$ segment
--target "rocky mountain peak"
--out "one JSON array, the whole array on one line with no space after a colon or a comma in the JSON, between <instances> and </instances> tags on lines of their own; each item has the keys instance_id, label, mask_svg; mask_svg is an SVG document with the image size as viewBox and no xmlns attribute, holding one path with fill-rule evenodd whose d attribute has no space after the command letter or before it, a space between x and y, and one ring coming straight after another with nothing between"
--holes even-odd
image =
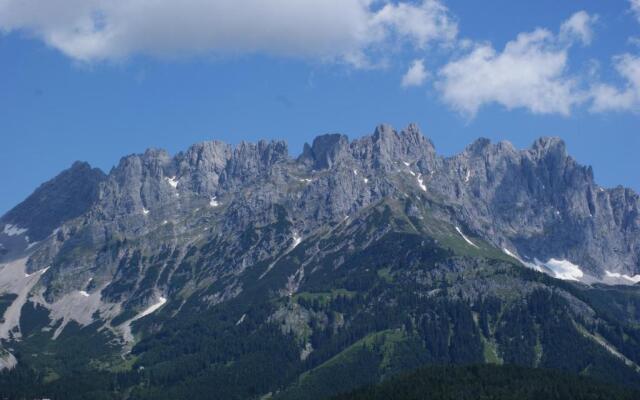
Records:
<instances>
[{"instance_id":1,"label":"rocky mountain peak","mask_svg":"<svg viewBox=\"0 0 640 400\"><path fill-rule=\"evenodd\" d=\"M228 377L257 372L271 358L278 367L299 359L298 370L311 369L296 382L314 378L315 372L358 356L347 368L383 361L390 350L401 349L393 358L426 354L432 362L514 362L524 354L513 342L527 349L525 361L537 366L564 349L564 359L572 361L576 348L588 349L586 333L596 338L590 346L601 351L587 356L575 370L586 371L618 346L608 359L626 368L620 354L640 364L637 348L639 300L629 301L632 287L604 287L599 284L632 285L640 283L640 198L630 188L600 189L593 181L592 171L567 156L563 141L553 138L538 139L529 150L517 150L509 143L478 139L457 156L438 157L432 144L413 123L401 132L382 124L370 135L351 141L341 133L318 136L296 161L289 157L286 143L279 141L242 142L237 147L214 141L196 144L172 157L166 151L154 149L125 157L108 175L79 162L36 190L33 195L0 219L0 288L10 295L0 298L0 308L8 304L0 318L0 345L15 350L15 361L0 347L0 368L15 368L15 363L56 368L69 358L69 365L99 366L88 375L92 380L107 365L133 365L130 376L146 376L144 370L159 371L158 376L186 365L193 371L226 370L210 382L217 385ZM213 351L206 358L215 361L216 368L203 368L200 357L192 364L175 351ZM253 398L258 393L285 393L280 383L236 398ZM562 280L577 281L576 285L533 273L528 268ZM77 382L75 367L68 371L69 382ZM605 300L612 299L610 310L601 311ZM34 349L44 355L31 364ZM299 395L287 398L309 398L303 386ZM99 347L103 357L96 359L92 347ZM254 359L257 348L269 352ZM271 383L274 375L265 375L260 380ZM326 387L323 377L312 387ZM624 325L606 326L614 318ZM136 387L126 389L135 397ZM28 391L33 382L24 379Z\"/></svg>"},{"instance_id":2,"label":"rocky mountain peak","mask_svg":"<svg viewBox=\"0 0 640 400\"><path fill-rule=\"evenodd\" d=\"M196 170L219 169L224 167L232 154L232 147L224 142L218 141L207 141L192 145L185 153L180 153L177 157L180 162L185 161L188 166Z\"/></svg>"},{"instance_id":3,"label":"rocky mountain peak","mask_svg":"<svg viewBox=\"0 0 640 400\"><path fill-rule=\"evenodd\" d=\"M313 168L319 170L331 168L336 162L348 156L349 142L347 135L336 134L326 134L318 136L314 139L311 146L305 143L302 155L300 157L300 161L306 162L311 164Z\"/></svg>"},{"instance_id":4,"label":"rocky mountain peak","mask_svg":"<svg viewBox=\"0 0 640 400\"><path fill-rule=\"evenodd\" d=\"M286 161L289 157L287 143L283 141L268 141L262 140L257 143L241 142L235 149L227 167L228 174L228 178L232 180L235 178L245 181L260 175L267 171L275 164L282 161Z\"/></svg>"},{"instance_id":5,"label":"rocky mountain peak","mask_svg":"<svg viewBox=\"0 0 640 400\"><path fill-rule=\"evenodd\" d=\"M223 218L226 227L240 227L258 221L269 224L282 204L298 231L315 229L328 221L338 221L388 197L429 198L436 202L454 206L455 213L447 217L497 245L508 244L510 249L528 257L565 257L600 276L605 260L615 260L615 272L635 273L640 255L632 251L621 253L616 250L621 242L640 242L635 213L640 203L632 191L603 191L595 185L591 168L582 166L567 155L564 142L557 138L540 138L528 149L519 151L509 141L493 144L486 138L479 138L458 155L445 158L438 156L432 143L414 123L399 132L388 125L379 125L372 134L351 141L343 134L327 134L316 137L311 145L306 144L298 160L290 159L285 141L240 142L236 147L217 141L199 143L172 157L164 150L150 149L142 154L125 156L106 178L103 174L98 186L100 195L85 223L92 226L91 235L108 231L127 237L135 237L169 223L187 218ZM87 164L76 164L70 170L79 172L91 170ZM580 242L575 238L577 228L585 239ZM609 241L602 246L593 245L605 238Z\"/></svg>"},{"instance_id":6,"label":"rocky mountain peak","mask_svg":"<svg viewBox=\"0 0 640 400\"><path fill-rule=\"evenodd\" d=\"M392 141L398 138L398 134L392 126L388 124L381 124L376 127L372 136L375 142L382 141Z\"/></svg>"},{"instance_id":7,"label":"rocky mountain peak","mask_svg":"<svg viewBox=\"0 0 640 400\"><path fill-rule=\"evenodd\" d=\"M436 158L435 148L429 139L424 136L416 124L409 125L405 130L398 132L389 125L384 124L377 126L372 136L365 136L352 142L351 147L355 158L360 160L373 168L388 171L396 170L398 162L419 163L423 169L428 170L433 169Z\"/></svg>"},{"instance_id":8,"label":"rocky mountain peak","mask_svg":"<svg viewBox=\"0 0 640 400\"><path fill-rule=\"evenodd\" d=\"M78 161L73 162L71 166L67 171L71 172L80 173L87 173L93 170L91 166L88 162L84 161L76 160Z\"/></svg>"},{"instance_id":9,"label":"rocky mountain peak","mask_svg":"<svg viewBox=\"0 0 640 400\"><path fill-rule=\"evenodd\" d=\"M233 147L220 141L208 141L196 144L192 146L184 153L180 153L175 157L177 170L176 175L182 185L189 188L199 194L211 196L215 193L216 189L219 185L220 178L224 173L228 162L233 156Z\"/></svg>"},{"instance_id":10,"label":"rocky mountain peak","mask_svg":"<svg viewBox=\"0 0 640 400\"><path fill-rule=\"evenodd\" d=\"M533 142L531 148L531 152L539 158L551 156L554 156L558 158L564 158L568 157L565 142L561 138L557 137L542 137Z\"/></svg>"},{"instance_id":11,"label":"rocky mountain peak","mask_svg":"<svg viewBox=\"0 0 640 400\"><path fill-rule=\"evenodd\" d=\"M46 182L39 187L24 201L0 218L0 226L7 224L17 227L16 231L24 230L31 242L39 241L45 238L55 229L65 222L86 212L97 199L99 185L106 179L106 175L98 168L93 168L86 162L76 161L68 168L52 179Z\"/></svg>"},{"instance_id":12,"label":"rocky mountain peak","mask_svg":"<svg viewBox=\"0 0 640 400\"><path fill-rule=\"evenodd\" d=\"M487 138L478 138L473 142L465 148L465 152L475 155L480 155L487 151L491 145L491 140Z\"/></svg>"}]
</instances>

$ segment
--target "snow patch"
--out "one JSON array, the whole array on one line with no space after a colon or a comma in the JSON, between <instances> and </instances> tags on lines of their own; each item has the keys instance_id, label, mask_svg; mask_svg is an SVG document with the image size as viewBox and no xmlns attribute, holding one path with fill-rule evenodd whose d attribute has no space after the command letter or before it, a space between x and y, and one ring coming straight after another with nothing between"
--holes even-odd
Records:
<instances>
[{"instance_id":1,"label":"snow patch","mask_svg":"<svg viewBox=\"0 0 640 400\"><path fill-rule=\"evenodd\" d=\"M354 169L353 172L355 176L358 176L358 171Z\"/></svg>"},{"instance_id":2,"label":"snow patch","mask_svg":"<svg viewBox=\"0 0 640 400\"><path fill-rule=\"evenodd\" d=\"M302 349L300 356L300 360L302 361L306 360L313 351L313 346L310 344L312 343L307 342L304 349Z\"/></svg>"},{"instance_id":3,"label":"snow patch","mask_svg":"<svg viewBox=\"0 0 640 400\"><path fill-rule=\"evenodd\" d=\"M520 260L518 256L517 256L506 248L502 248L503 252L509 256L514 258Z\"/></svg>"},{"instance_id":4,"label":"snow patch","mask_svg":"<svg viewBox=\"0 0 640 400\"><path fill-rule=\"evenodd\" d=\"M160 296L157 302L147 308L129 320L123 323L120 327L124 340L129 343L133 343L134 339L131 329L131 324L136 321L155 312L167 302L167 298Z\"/></svg>"},{"instance_id":5,"label":"snow patch","mask_svg":"<svg viewBox=\"0 0 640 400\"><path fill-rule=\"evenodd\" d=\"M246 312L245 315L244 313L236 323L235 325L237 326L243 323L246 317Z\"/></svg>"},{"instance_id":6,"label":"snow patch","mask_svg":"<svg viewBox=\"0 0 640 400\"><path fill-rule=\"evenodd\" d=\"M161 296L156 303L155 303L135 316L131 321L132 322L151 314L157 310L161 307L167 302L166 298Z\"/></svg>"},{"instance_id":7,"label":"snow patch","mask_svg":"<svg viewBox=\"0 0 640 400\"><path fill-rule=\"evenodd\" d=\"M87 292L83 290L80 290L79 293L81 296L86 297L90 297L90 294Z\"/></svg>"},{"instance_id":8,"label":"snow patch","mask_svg":"<svg viewBox=\"0 0 640 400\"><path fill-rule=\"evenodd\" d=\"M296 248L302 241L302 238L295 233L293 235L293 243L291 249L292 250Z\"/></svg>"},{"instance_id":9,"label":"snow patch","mask_svg":"<svg viewBox=\"0 0 640 400\"><path fill-rule=\"evenodd\" d=\"M216 200L217 198L218 197L214 196L210 198L209 206L213 208L217 207L221 204Z\"/></svg>"},{"instance_id":10,"label":"snow patch","mask_svg":"<svg viewBox=\"0 0 640 400\"><path fill-rule=\"evenodd\" d=\"M363 178L363 180L365 184L368 183L369 179L368 181L368 178Z\"/></svg>"},{"instance_id":11,"label":"snow patch","mask_svg":"<svg viewBox=\"0 0 640 400\"><path fill-rule=\"evenodd\" d=\"M579 281L584 275L584 274L580 267L566 260L561 260L552 258L542 265L547 268L553 273L555 277L562 280L566 280ZM538 264L539 262L537 259L536 261Z\"/></svg>"},{"instance_id":12,"label":"snow patch","mask_svg":"<svg viewBox=\"0 0 640 400\"><path fill-rule=\"evenodd\" d=\"M459 227L456 226L455 228L456 230L467 243L476 248L480 248L478 246L465 236L462 232Z\"/></svg>"},{"instance_id":13,"label":"snow patch","mask_svg":"<svg viewBox=\"0 0 640 400\"><path fill-rule=\"evenodd\" d=\"M509 256L514 258L517 260L526 267L542 273L547 273L548 275L548 271L544 269L539 265L535 263L525 261L516 254L513 253L506 248L502 248L503 252Z\"/></svg>"},{"instance_id":14,"label":"snow patch","mask_svg":"<svg viewBox=\"0 0 640 400\"><path fill-rule=\"evenodd\" d=\"M405 161L403 161L403 164L408 167L410 166L410 163L409 163Z\"/></svg>"},{"instance_id":15,"label":"snow patch","mask_svg":"<svg viewBox=\"0 0 640 400\"><path fill-rule=\"evenodd\" d=\"M25 278L29 278L35 275L42 275L47 272L47 270L51 267L49 266L47 267L42 269L34 272L30 274L29 274L25 272Z\"/></svg>"},{"instance_id":16,"label":"snow patch","mask_svg":"<svg viewBox=\"0 0 640 400\"><path fill-rule=\"evenodd\" d=\"M631 276L624 274L617 273L606 270L605 273L607 277L612 278L622 279L635 283L639 283L640 281L640 275Z\"/></svg>"},{"instance_id":17,"label":"snow patch","mask_svg":"<svg viewBox=\"0 0 640 400\"><path fill-rule=\"evenodd\" d=\"M312 182L312 179L308 178L298 178L299 181L303 183L307 183L307 184Z\"/></svg>"},{"instance_id":18,"label":"snow patch","mask_svg":"<svg viewBox=\"0 0 640 400\"><path fill-rule=\"evenodd\" d=\"M552 258L545 262L541 261L535 257L533 262L529 262L522 259L507 249L503 248L504 253L516 259L529 268L546 274L558 279L576 281L581 281L584 276L584 273L578 265L574 264L567 260ZM609 275L609 271L607 271L607 276L612 277L622 277L620 276L613 276L621 274L613 274ZM637 277L638 281L640 281L640 276Z\"/></svg>"},{"instance_id":19,"label":"snow patch","mask_svg":"<svg viewBox=\"0 0 640 400\"><path fill-rule=\"evenodd\" d=\"M417 177L418 184L421 190L425 192L427 191L426 185L425 185L421 175L420 173Z\"/></svg>"},{"instance_id":20,"label":"snow patch","mask_svg":"<svg viewBox=\"0 0 640 400\"><path fill-rule=\"evenodd\" d=\"M533 261L525 261L518 256L507 249L503 247L503 252L521 262L524 266L546 274L558 279L583 282L589 284L597 282L610 285L614 284L622 285L627 284L631 285L640 283L640 274L632 276L616 272L605 270L605 275L601 279L584 273L580 266L573 263L567 260L552 258L545 262L541 261L537 258L534 258Z\"/></svg>"},{"instance_id":21,"label":"snow patch","mask_svg":"<svg viewBox=\"0 0 640 400\"><path fill-rule=\"evenodd\" d=\"M287 255L297 247L302 241L302 239L298 234L294 232L293 235L293 242L291 246L283 253L274 260L260 276L259 279L260 280L268 273L272 270L272 269L281 259Z\"/></svg>"},{"instance_id":22,"label":"snow patch","mask_svg":"<svg viewBox=\"0 0 640 400\"><path fill-rule=\"evenodd\" d=\"M144 207L143 206L143 211L142 209L143 215L148 215L150 211Z\"/></svg>"},{"instance_id":23,"label":"snow patch","mask_svg":"<svg viewBox=\"0 0 640 400\"><path fill-rule=\"evenodd\" d=\"M3 229L3 233L9 236L17 236L23 234L27 232L27 229L21 228L19 226L10 224L6 224Z\"/></svg>"},{"instance_id":24,"label":"snow patch","mask_svg":"<svg viewBox=\"0 0 640 400\"><path fill-rule=\"evenodd\" d=\"M471 171L467 169L466 174L464 179L465 183L468 183L470 179L471 175Z\"/></svg>"},{"instance_id":25,"label":"snow patch","mask_svg":"<svg viewBox=\"0 0 640 400\"><path fill-rule=\"evenodd\" d=\"M165 177L165 179L169 184L171 186L175 189L177 188L179 182L176 178L175 176L170 178L169 177Z\"/></svg>"}]
</instances>

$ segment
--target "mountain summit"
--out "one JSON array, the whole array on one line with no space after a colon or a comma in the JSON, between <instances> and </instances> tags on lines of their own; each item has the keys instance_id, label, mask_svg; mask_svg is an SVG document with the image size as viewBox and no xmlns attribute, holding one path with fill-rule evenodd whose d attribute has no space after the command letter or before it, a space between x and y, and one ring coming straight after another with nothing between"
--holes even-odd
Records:
<instances>
[{"instance_id":1,"label":"mountain summit","mask_svg":"<svg viewBox=\"0 0 640 400\"><path fill-rule=\"evenodd\" d=\"M57 379L41 382L44 391L52 381L65 382L77 365L95 365L84 373L110 380L117 371L141 370L116 390L135 391L137 398L203 397L201 391L217 382L229 398L252 398L269 394L276 398L294 398L303 392L316 399L423 364L496 362L565 369L627 384L640 378L639 295L635 284L640 282L640 197L629 188L604 189L595 183L591 168L577 164L559 138L540 138L529 149L517 150L509 143L478 139L455 157L441 157L413 123L401 132L382 124L370 135L351 141L340 133L319 136L294 159L283 141L242 143L235 147L216 141L199 143L174 156L156 149L123 158L107 175L82 162L61 173L0 219L0 313L1 367L55 372ZM369 364L345 382L327 386L328 375ZM69 356L69 341L96 346ZM35 348L47 353L36 360L28 357ZM227 384L230 375L251 384ZM154 377L145 390L137 380ZM174 369L199 370L190 377ZM581 344L584 357L575 355L575 344Z\"/></svg>"}]
</instances>

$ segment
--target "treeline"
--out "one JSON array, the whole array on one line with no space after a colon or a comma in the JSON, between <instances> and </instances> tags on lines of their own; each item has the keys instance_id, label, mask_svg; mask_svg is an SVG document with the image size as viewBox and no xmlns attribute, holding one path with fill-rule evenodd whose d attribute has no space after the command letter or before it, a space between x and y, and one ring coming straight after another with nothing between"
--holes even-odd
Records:
<instances>
[{"instance_id":1,"label":"treeline","mask_svg":"<svg viewBox=\"0 0 640 400\"><path fill-rule=\"evenodd\" d=\"M632 400L640 398L640 392L625 388L610 386L588 378L556 371L535 369L513 366L478 365L476 366L455 367L451 366L422 368L412 373L393 378L378 385L370 386L345 394L336 396L331 400L536 400L540 399L551 400Z\"/></svg>"}]
</instances>

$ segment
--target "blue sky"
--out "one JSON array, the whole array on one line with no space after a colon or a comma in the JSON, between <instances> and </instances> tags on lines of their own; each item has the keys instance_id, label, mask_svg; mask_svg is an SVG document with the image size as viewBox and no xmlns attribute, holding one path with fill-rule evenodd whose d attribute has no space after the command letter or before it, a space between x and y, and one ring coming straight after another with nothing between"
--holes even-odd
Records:
<instances>
[{"instance_id":1,"label":"blue sky","mask_svg":"<svg viewBox=\"0 0 640 400\"><path fill-rule=\"evenodd\" d=\"M457 153L479 136L508 141L525 148L540 136L560 136L567 142L570 153L581 163L593 166L598 182L605 186L625 185L640 191L640 39L640 1L621 0L507 1L430 0L392 2L364 0L222 0L146 1L52 0L45 6L36 0L0 0L0 167L3 177L0 192L0 215L22 200L39 185L79 159L108 171L122 156L156 146L175 153L198 141L217 139L236 144L241 140L286 139L293 156L319 133L342 132L354 138L371 132L378 123L389 123L399 128L416 121L442 155Z\"/></svg>"}]
</instances>

